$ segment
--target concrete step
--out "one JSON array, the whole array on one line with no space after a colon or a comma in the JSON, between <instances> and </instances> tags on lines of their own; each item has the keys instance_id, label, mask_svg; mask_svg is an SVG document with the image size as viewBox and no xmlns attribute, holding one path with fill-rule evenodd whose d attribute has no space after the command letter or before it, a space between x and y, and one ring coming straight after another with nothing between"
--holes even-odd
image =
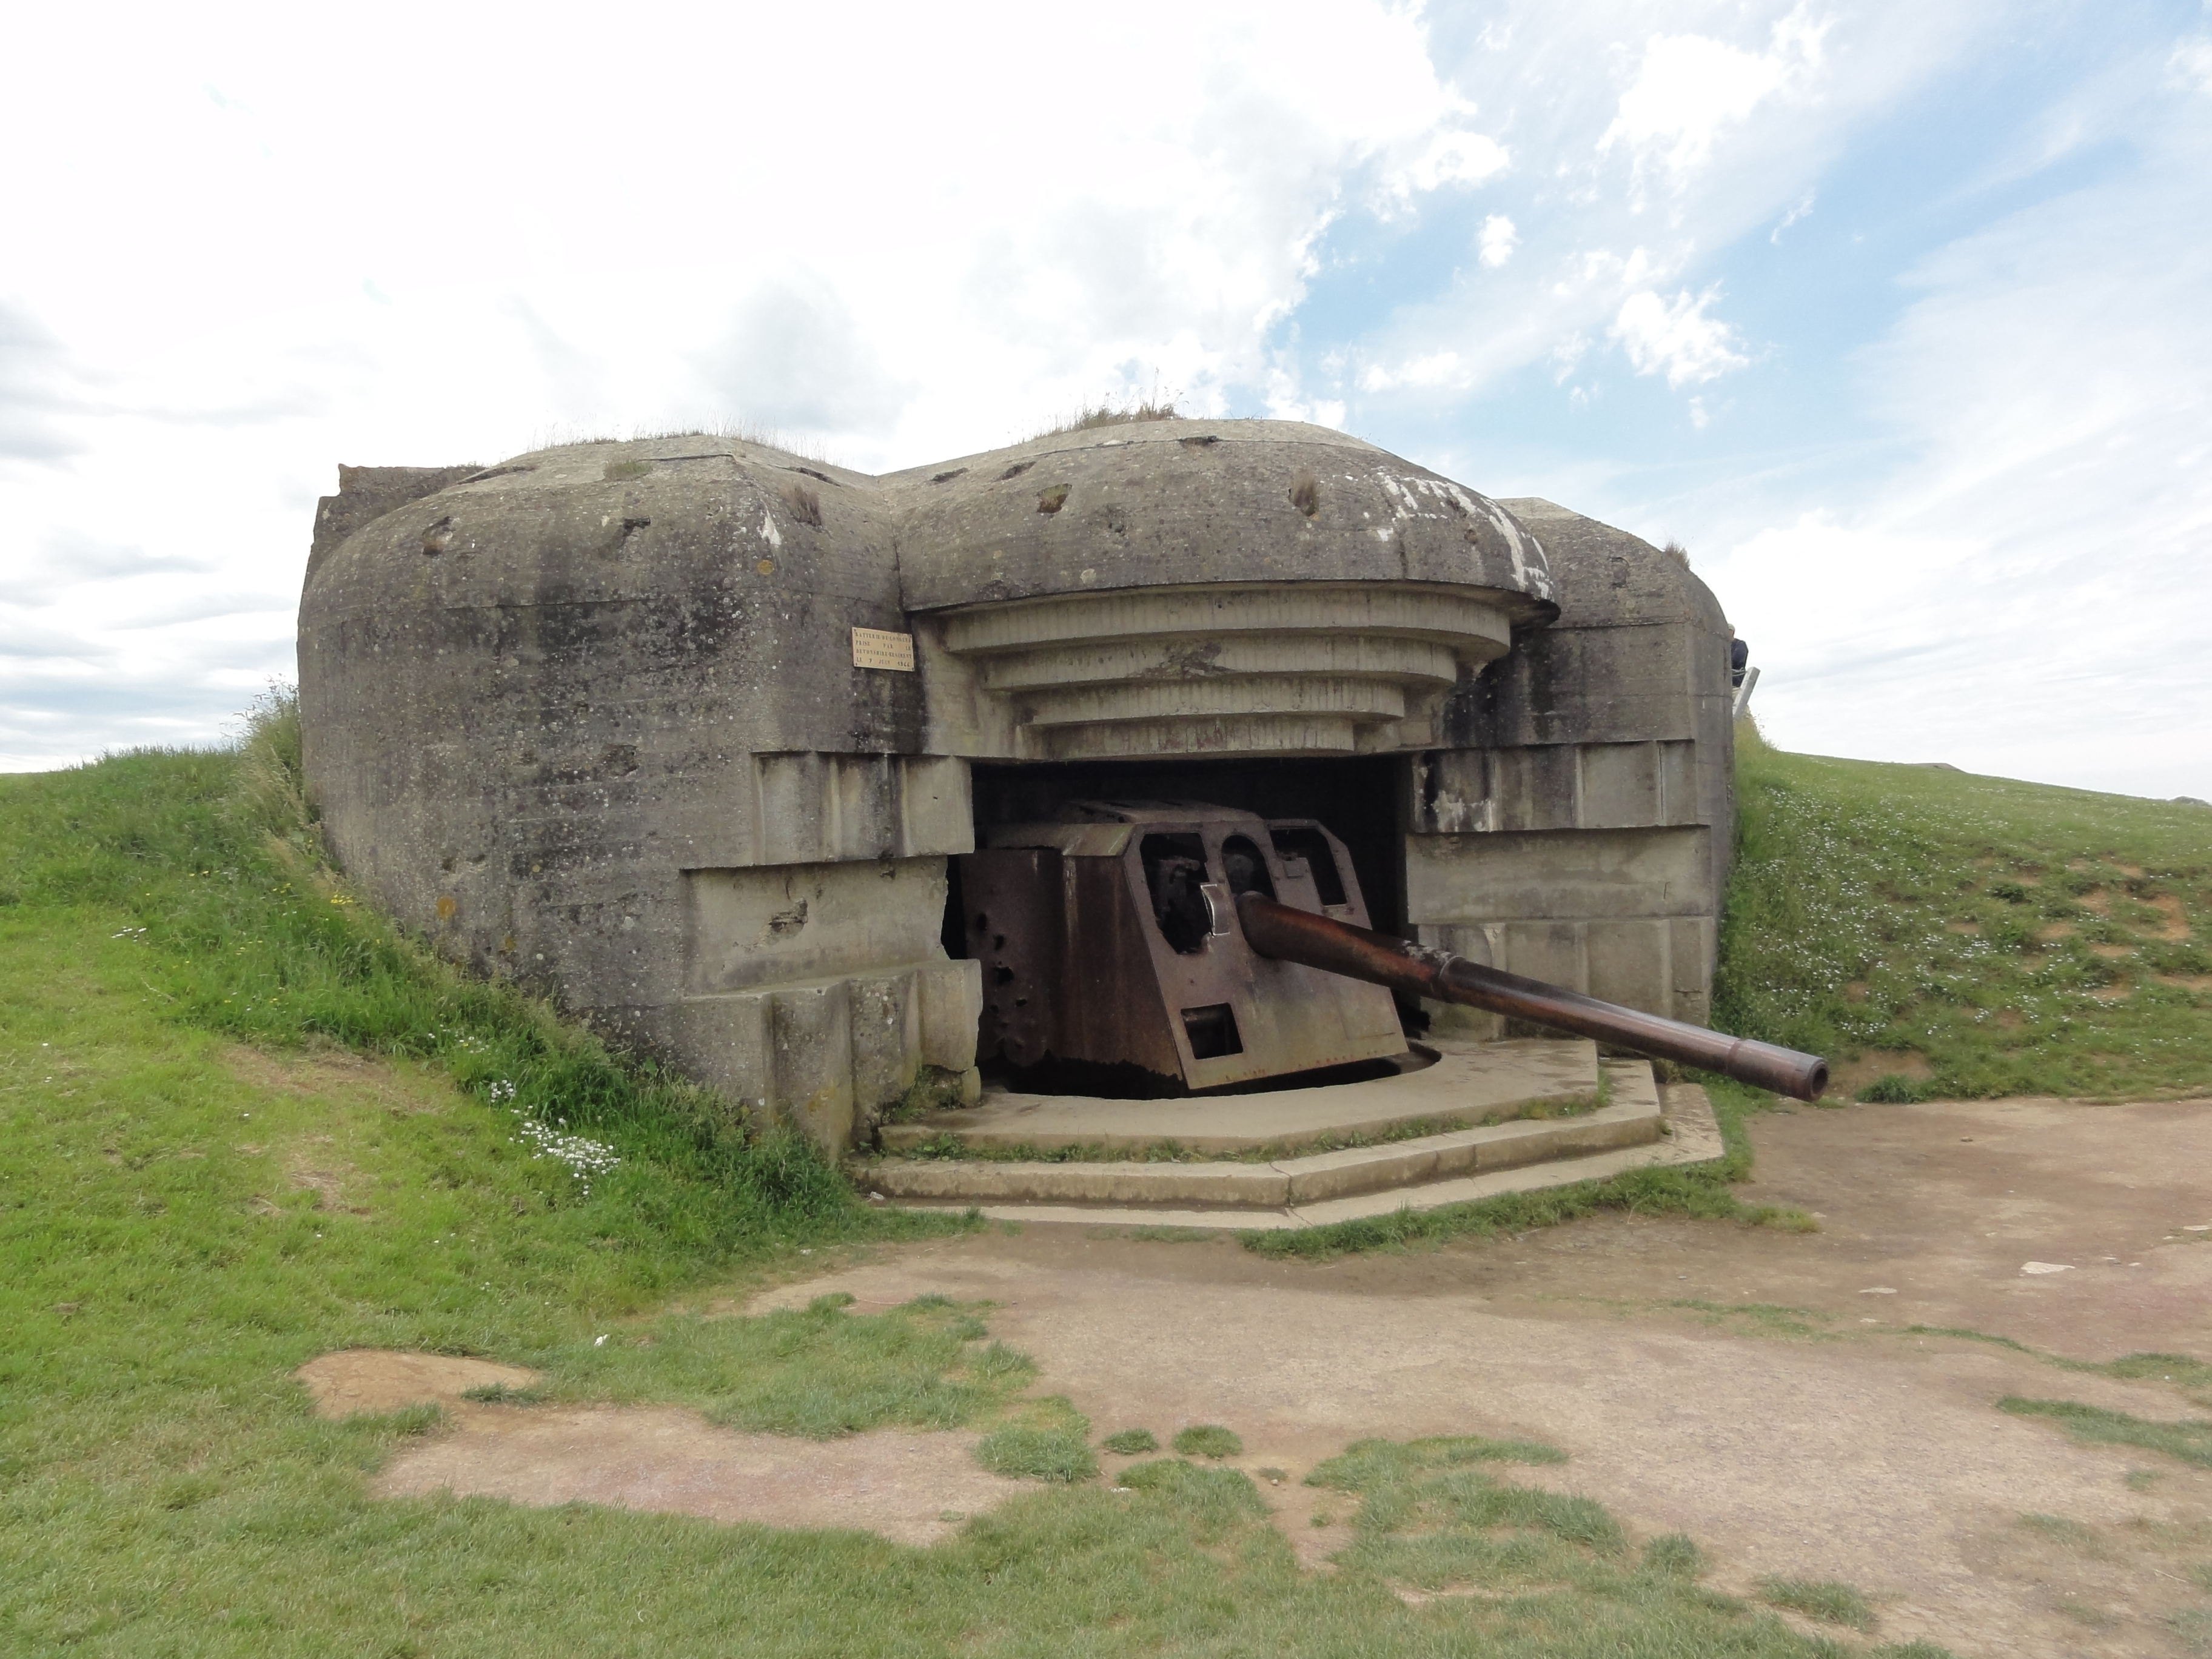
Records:
<instances>
[{"instance_id":1,"label":"concrete step","mask_svg":"<svg viewBox=\"0 0 2212 1659\"><path fill-rule=\"evenodd\" d=\"M1485 1168L1478 1160L1470 1174L1412 1173L1404 1184L1304 1198L1291 1197L1290 1169L1262 1164L990 1164L984 1162L907 1163L904 1170L994 1171L1272 1170L1283 1183L1281 1199L1267 1201L1273 1188L1194 1185L1178 1200L1166 1185L1098 1187L1096 1196L1055 1196L1045 1182L1025 1191L1018 1179L994 1193L928 1194L912 1190L896 1200L908 1208L978 1209L989 1218L1046 1223L1245 1231L1310 1227L1408 1210L1423 1211L1506 1194L1601 1179L1638 1168L1687 1165L1718 1160L1726 1150L1705 1091L1693 1085L1653 1085L1649 1067L1639 1062L1609 1062L1644 1074L1641 1086L1617 1078L1616 1089L1650 1091L1656 1111L1638 1100L1654 1138L1579 1154L1563 1144L1537 1161ZM880 1177L895 1164L888 1161L855 1171L874 1193L892 1196ZM1546 1124L1503 1125L1499 1128L1570 1127L1571 1120ZM1399 1146L1360 1150L1391 1153ZM1322 1162L1296 1158L1286 1165ZM1309 1188L1318 1194L1326 1181Z\"/></svg>"},{"instance_id":2,"label":"concrete step","mask_svg":"<svg viewBox=\"0 0 2212 1659\"><path fill-rule=\"evenodd\" d=\"M884 1150L902 1153L946 1135L978 1150L1050 1152L1078 1147L1127 1152L1170 1144L1187 1151L1221 1154L1292 1149L1321 1141L1376 1137L1413 1124L1468 1127L1538 1106L1565 1105L1594 1098L1600 1081L1595 1044L1582 1039L1531 1039L1486 1043L1443 1038L1419 1047L1435 1061L1416 1070L1364 1082L1197 1098L1124 1100L987 1091L979 1104L882 1128Z\"/></svg>"},{"instance_id":3,"label":"concrete step","mask_svg":"<svg viewBox=\"0 0 2212 1659\"><path fill-rule=\"evenodd\" d=\"M1657 1141L1661 1135L1662 1108L1650 1066L1641 1061L1605 1062L1612 1103L1588 1114L1557 1119L1527 1119L1314 1155L1258 1161L1182 1162L1106 1159L1093 1162L889 1158L867 1169L870 1188L892 1198L994 1201L1168 1204L1278 1208Z\"/></svg>"}]
</instances>

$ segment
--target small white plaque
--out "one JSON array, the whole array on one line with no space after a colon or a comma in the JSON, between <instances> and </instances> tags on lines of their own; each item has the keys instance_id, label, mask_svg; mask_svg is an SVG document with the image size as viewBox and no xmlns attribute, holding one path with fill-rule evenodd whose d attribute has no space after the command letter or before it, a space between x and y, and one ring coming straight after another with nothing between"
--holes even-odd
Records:
<instances>
[{"instance_id":1,"label":"small white plaque","mask_svg":"<svg viewBox=\"0 0 2212 1659\"><path fill-rule=\"evenodd\" d=\"M851 629L854 666L863 668L910 672L915 671L912 635L856 627Z\"/></svg>"}]
</instances>

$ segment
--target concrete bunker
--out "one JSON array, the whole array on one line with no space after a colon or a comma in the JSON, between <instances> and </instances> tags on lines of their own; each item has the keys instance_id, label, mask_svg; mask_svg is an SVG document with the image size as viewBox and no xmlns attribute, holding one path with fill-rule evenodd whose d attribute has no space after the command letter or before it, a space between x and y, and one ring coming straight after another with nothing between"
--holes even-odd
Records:
<instances>
[{"instance_id":1,"label":"concrete bunker","mask_svg":"<svg viewBox=\"0 0 2212 1659\"><path fill-rule=\"evenodd\" d=\"M1345 434L1289 422L1170 420L1089 428L876 478L744 441L695 436L550 448L484 469L348 469L320 508L301 611L301 687L307 769L335 856L388 910L455 957L542 989L617 1040L660 1054L746 1109L792 1119L832 1147L863 1142L927 1066L972 1079L987 1009L984 968L960 925L959 864L1012 825L1057 820L1079 801L1182 802L1325 829L1376 927L1658 1015L1705 1019L1733 812L1726 623L1685 564L1634 537L1541 501L1496 501ZM1184 1035L1213 1060L1249 1035L1202 1018ZM1494 1033L1492 1018L1440 1005L1418 1012L1467 1037ZM1267 880L1286 878L1282 849L1254 840Z\"/></svg>"}]
</instances>

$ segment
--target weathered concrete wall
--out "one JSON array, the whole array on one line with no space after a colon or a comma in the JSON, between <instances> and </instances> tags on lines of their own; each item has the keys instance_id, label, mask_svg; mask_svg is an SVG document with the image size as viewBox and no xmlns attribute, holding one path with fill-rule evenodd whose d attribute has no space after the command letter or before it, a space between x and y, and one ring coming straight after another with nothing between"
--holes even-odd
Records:
<instances>
[{"instance_id":1,"label":"weathered concrete wall","mask_svg":"<svg viewBox=\"0 0 2212 1659\"><path fill-rule=\"evenodd\" d=\"M1291 422L1194 420L1126 423L1050 435L996 452L886 476L885 493L903 509L903 541L920 556L902 559L902 596L916 612L1121 589L1182 586L1192 583L1411 582L1489 591L1522 620L1549 612L1550 581L1541 550L1512 514L1479 493L1340 432Z\"/></svg>"},{"instance_id":2,"label":"weathered concrete wall","mask_svg":"<svg viewBox=\"0 0 2212 1659\"><path fill-rule=\"evenodd\" d=\"M373 520L323 552L303 595L300 647L307 769L337 860L392 911L480 969L522 978L610 1031L706 1072L684 941L690 937L695 872L818 866L838 860L936 860L945 855L973 846L963 761L919 753L922 696L916 678L853 668L851 629L903 629L891 526L867 482L755 447L694 439L549 450L453 483ZM827 1018L757 1040L754 1068L773 1070L775 1087L725 1065L714 1073L734 1097L800 1109L832 1140L925 1063L966 1068L973 1054L939 1019L887 1065L865 1016L841 1045ZM888 960L866 961L872 989L811 988L815 1004L866 1002L885 971L935 973L938 1000L980 1002L972 964L946 963L932 921Z\"/></svg>"},{"instance_id":3,"label":"weathered concrete wall","mask_svg":"<svg viewBox=\"0 0 2212 1659\"><path fill-rule=\"evenodd\" d=\"M1705 1022L1734 828L1733 733L1725 619L1715 599L1682 561L1630 534L1536 499L1504 503L1545 544L1561 611L1551 627L1518 639L1512 653L1450 698L1440 723L1448 744L1414 761L1407 807L1407 915L1422 938L1494 965L1674 1018ZM1445 1023L1481 1028L1484 1019L1443 1010Z\"/></svg>"},{"instance_id":4,"label":"weathered concrete wall","mask_svg":"<svg viewBox=\"0 0 2212 1659\"><path fill-rule=\"evenodd\" d=\"M793 1117L834 1146L860 1133L923 1066L971 1066L981 997L975 963L945 956L945 858L974 846L969 761L1169 761L1200 757L1405 756L1407 914L1480 955L1676 1014L1702 1012L1723 825L1727 725L1713 733L1705 641L1719 615L1694 579L1642 543L1537 501L1508 507L1342 434L1281 422L1168 422L1076 432L878 480L748 443L695 437L552 448L487 469L349 469L321 509L301 616L301 701L309 776L338 860L390 910L456 957L540 988L617 1037L662 1053L749 1109ZM854 628L915 635L916 672L854 665ZM1546 557L1555 536L1567 555L1564 580Z\"/></svg>"},{"instance_id":5,"label":"weathered concrete wall","mask_svg":"<svg viewBox=\"0 0 2212 1659\"><path fill-rule=\"evenodd\" d=\"M476 465L438 467L374 467L340 465L338 494L319 500L306 577L311 582L323 560L356 530L392 511L483 471Z\"/></svg>"}]
</instances>

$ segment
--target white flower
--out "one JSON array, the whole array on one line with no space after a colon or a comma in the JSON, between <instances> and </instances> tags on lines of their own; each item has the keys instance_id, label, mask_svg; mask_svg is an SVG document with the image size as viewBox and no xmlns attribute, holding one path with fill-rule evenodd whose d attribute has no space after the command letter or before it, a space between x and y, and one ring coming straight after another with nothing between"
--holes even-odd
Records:
<instances>
[{"instance_id":1,"label":"white flower","mask_svg":"<svg viewBox=\"0 0 2212 1659\"><path fill-rule=\"evenodd\" d=\"M573 1175L584 1181L584 1192L589 1194L589 1176L611 1171L622 1161L610 1146L578 1135L565 1134L523 1114L518 1107L516 1112L522 1137L533 1146L532 1161L549 1157L568 1166Z\"/></svg>"}]
</instances>

